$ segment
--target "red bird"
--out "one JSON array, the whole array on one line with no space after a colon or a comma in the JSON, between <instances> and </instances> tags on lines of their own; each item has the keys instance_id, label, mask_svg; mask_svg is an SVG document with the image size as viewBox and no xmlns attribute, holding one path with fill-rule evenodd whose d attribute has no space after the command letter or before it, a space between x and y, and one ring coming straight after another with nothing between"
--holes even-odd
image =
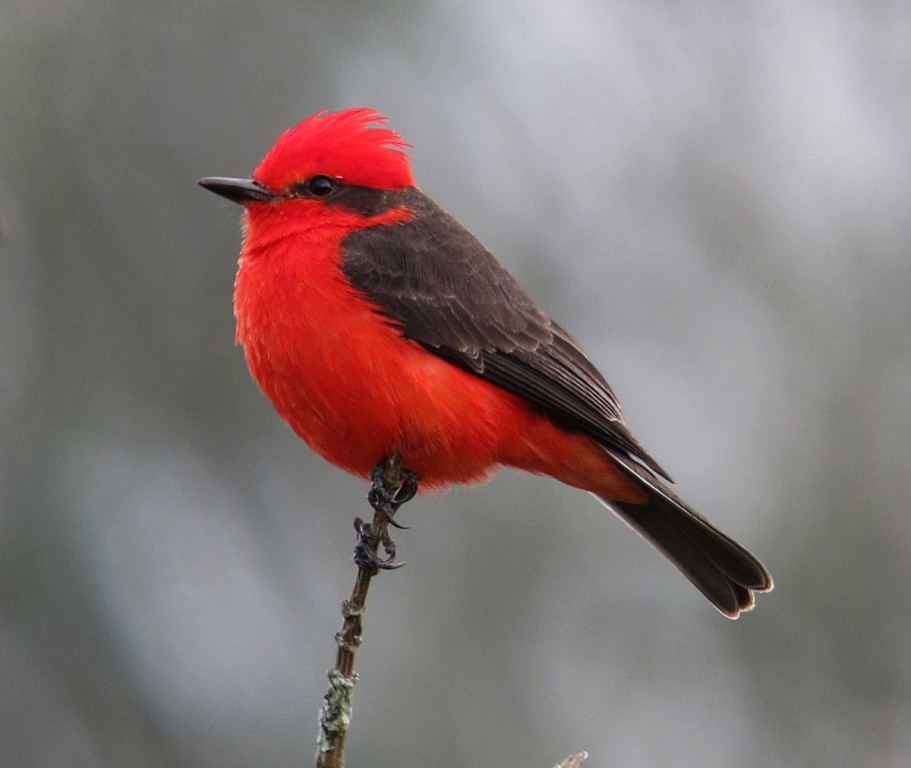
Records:
<instances>
[{"instance_id":1,"label":"red bird","mask_svg":"<svg viewBox=\"0 0 911 768\"><path fill-rule=\"evenodd\" d=\"M592 493L661 551L724 615L734 618L754 605L754 592L772 589L771 575L755 557L710 524L666 487L671 478L644 450L623 423L619 404L609 385L573 339L529 298L515 280L475 237L416 187L403 141L377 112L364 108L315 114L283 134L249 178L204 178L200 185L244 206L244 239L235 286L236 340L243 345L249 369L278 412L313 450L343 469L363 477L396 451L425 488L480 481L504 465L548 476Z\"/></svg>"}]
</instances>

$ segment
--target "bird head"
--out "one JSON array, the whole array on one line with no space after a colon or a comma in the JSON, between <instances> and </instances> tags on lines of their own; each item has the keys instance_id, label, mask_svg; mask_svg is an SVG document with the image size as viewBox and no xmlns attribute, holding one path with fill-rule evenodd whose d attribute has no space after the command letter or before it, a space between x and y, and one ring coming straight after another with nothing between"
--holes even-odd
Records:
<instances>
[{"instance_id":1,"label":"bird head","mask_svg":"<svg viewBox=\"0 0 911 768\"><path fill-rule=\"evenodd\" d=\"M249 178L207 177L199 180L200 185L248 208L261 203L276 203L288 200L317 200L328 197L340 187L355 187L379 190L399 190L415 186L408 157L403 151L408 145L392 130L386 127L387 119L373 109L355 108L336 112L321 111L309 117L283 133Z\"/></svg>"}]
</instances>

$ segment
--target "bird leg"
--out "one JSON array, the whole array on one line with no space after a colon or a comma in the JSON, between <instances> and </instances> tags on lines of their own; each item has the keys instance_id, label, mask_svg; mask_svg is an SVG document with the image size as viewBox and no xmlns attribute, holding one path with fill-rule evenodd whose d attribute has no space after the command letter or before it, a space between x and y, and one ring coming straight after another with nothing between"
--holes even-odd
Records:
<instances>
[{"instance_id":1,"label":"bird leg","mask_svg":"<svg viewBox=\"0 0 911 768\"><path fill-rule=\"evenodd\" d=\"M394 521L394 516L398 509L414 497L417 491L419 479L416 473L402 468L400 455L396 453L377 464L370 473L372 484L367 498L376 513L372 523L367 523L359 518L355 518L355 528L358 533L358 541L354 551L354 559L358 567L375 573L378 569L389 570L398 568L406 563L396 561L396 547L387 530L388 525L401 529L408 528ZM376 554L381 543L387 556L383 559Z\"/></svg>"},{"instance_id":2,"label":"bird leg","mask_svg":"<svg viewBox=\"0 0 911 768\"><path fill-rule=\"evenodd\" d=\"M394 520L394 516L399 507L414 498L418 489L419 479L417 474L401 467L401 459L397 453L390 458L381 462L372 469L370 474L372 483L367 499L376 512L380 512L384 515L389 525L402 530L408 529Z\"/></svg>"}]
</instances>

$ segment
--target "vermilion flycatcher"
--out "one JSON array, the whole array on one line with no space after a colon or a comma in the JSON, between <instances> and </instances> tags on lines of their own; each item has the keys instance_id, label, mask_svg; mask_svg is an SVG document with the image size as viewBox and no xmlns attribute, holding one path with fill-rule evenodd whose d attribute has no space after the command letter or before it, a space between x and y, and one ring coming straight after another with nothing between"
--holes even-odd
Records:
<instances>
[{"instance_id":1,"label":"vermilion flycatcher","mask_svg":"<svg viewBox=\"0 0 911 768\"><path fill-rule=\"evenodd\" d=\"M514 279L471 233L416 187L402 141L380 114L366 108L314 115L284 133L249 178L204 178L199 184L243 206L245 235L235 287L236 340L243 345L250 371L281 416L312 449L341 468L364 477L385 458L398 453L427 489L482 480L503 465L542 474L591 492L661 551L727 617L753 607L754 592L772 589L770 574L754 556L708 523L668 488L669 475L646 453L623 423L618 398L573 339L530 299Z\"/></svg>"}]
</instances>

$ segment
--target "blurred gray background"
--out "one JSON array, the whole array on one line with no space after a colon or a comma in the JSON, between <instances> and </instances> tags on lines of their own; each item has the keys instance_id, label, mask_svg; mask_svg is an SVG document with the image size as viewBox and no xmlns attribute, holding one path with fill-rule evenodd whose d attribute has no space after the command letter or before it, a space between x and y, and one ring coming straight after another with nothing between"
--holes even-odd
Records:
<instances>
[{"instance_id":1,"label":"blurred gray background","mask_svg":"<svg viewBox=\"0 0 911 768\"><path fill-rule=\"evenodd\" d=\"M415 2L185 2L2 0L0 21L0 766L139 767L309 766L342 600L353 584L351 519L366 514L365 485L311 456L258 392L233 341L231 290L239 241L238 208L196 187L198 176L248 174L282 130L322 107L375 106L410 143L421 187L474 230L603 369L623 401L627 421L693 504L767 561L778 588L736 624L722 619L682 577L587 495L539 478L503 473L487 485L420 499L404 509L398 548L409 567L380 578L371 591L349 762L350 766L549 766L569 752L587 748L591 766L907 766L911 761L911 515L911 9L902 2Z\"/></svg>"}]
</instances>

